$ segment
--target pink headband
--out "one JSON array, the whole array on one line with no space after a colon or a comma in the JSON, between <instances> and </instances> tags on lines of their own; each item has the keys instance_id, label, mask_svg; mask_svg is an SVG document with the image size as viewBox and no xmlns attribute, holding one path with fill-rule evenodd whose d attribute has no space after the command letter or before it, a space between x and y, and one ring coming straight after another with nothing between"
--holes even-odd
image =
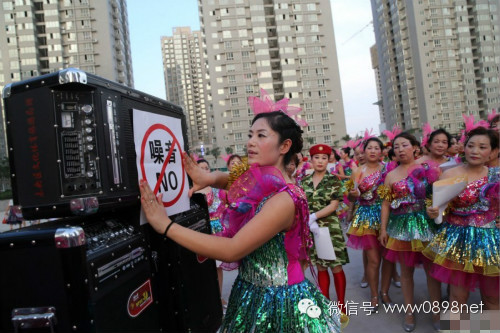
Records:
<instances>
[{"instance_id":1,"label":"pink headband","mask_svg":"<svg viewBox=\"0 0 500 333\"><path fill-rule=\"evenodd\" d=\"M254 96L250 96L248 99L249 106L255 115L262 113L266 113L276 111L281 111L291 118L295 120L298 125L303 127L308 125L306 121L298 117L297 114L302 110L300 107L288 106L289 100L288 98L284 98L277 102L274 102L269 95L266 90L261 88L260 91L261 98Z\"/></svg>"}]
</instances>

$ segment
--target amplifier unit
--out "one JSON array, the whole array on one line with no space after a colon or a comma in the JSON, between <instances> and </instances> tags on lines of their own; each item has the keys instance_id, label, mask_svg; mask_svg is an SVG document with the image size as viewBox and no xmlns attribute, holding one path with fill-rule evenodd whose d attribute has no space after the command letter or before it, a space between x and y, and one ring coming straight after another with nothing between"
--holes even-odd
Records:
<instances>
[{"instance_id":1,"label":"amplifier unit","mask_svg":"<svg viewBox=\"0 0 500 333\"><path fill-rule=\"evenodd\" d=\"M129 208L120 212L95 215L91 217L75 217L51 222L0 234L0 261L4 267L0 279L0 332L17 332L32 329L37 332L157 332L161 331L158 301L154 290L149 247L140 228L133 226L131 222L137 221L139 213L137 208Z\"/></svg>"},{"instance_id":2,"label":"amplifier unit","mask_svg":"<svg viewBox=\"0 0 500 333\"><path fill-rule=\"evenodd\" d=\"M139 199L132 117L132 109L155 113L181 119L183 135L186 139L186 123L182 108L168 102L76 69L71 68L5 86L3 93L8 147L14 203L21 206L24 218L31 219L67 216L74 214L88 215L97 211L104 211L117 206L124 206L138 203Z\"/></svg>"}]
</instances>

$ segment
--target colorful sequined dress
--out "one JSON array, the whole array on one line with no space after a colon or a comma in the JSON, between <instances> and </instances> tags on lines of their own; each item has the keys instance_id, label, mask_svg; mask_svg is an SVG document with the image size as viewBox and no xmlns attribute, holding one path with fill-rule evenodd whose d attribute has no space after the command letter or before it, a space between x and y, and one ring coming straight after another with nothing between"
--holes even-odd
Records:
<instances>
[{"instance_id":1,"label":"colorful sequined dress","mask_svg":"<svg viewBox=\"0 0 500 333\"><path fill-rule=\"evenodd\" d=\"M406 266L412 267L423 262L425 257L421 253L426 246L433 238L436 231L437 227L433 220L427 216L425 202L426 196L431 187L430 185L438 178L439 172L438 166L429 167L428 165L417 165L408 172L409 176L392 184L391 190L384 185L379 186L378 193L384 199L390 201L390 211L387 229L388 239L384 253L384 258L390 261L394 262L403 260Z\"/></svg>"},{"instance_id":2,"label":"colorful sequined dress","mask_svg":"<svg viewBox=\"0 0 500 333\"><path fill-rule=\"evenodd\" d=\"M347 214L349 210L349 205L350 203L347 197L347 193L346 189L347 183L350 179L348 178L342 180L343 192L344 193L343 198L340 202L336 212L341 221L342 221L346 222ZM356 167L356 162L352 159L348 161L350 162L340 162L340 164L343 167L345 176L349 176L350 177L353 171L353 168Z\"/></svg>"},{"instance_id":3,"label":"colorful sequined dress","mask_svg":"<svg viewBox=\"0 0 500 333\"><path fill-rule=\"evenodd\" d=\"M225 190L215 188L211 188L211 191L206 195L207 200L209 215L210 217L211 233L215 234L223 231L223 228L221 224L220 219L226 207L227 201L227 194Z\"/></svg>"},{"instance_id":4,"label":"colorful sequined dress","mask_svg":"<svg viewBox=\"0 0 500 333\"><path fill-rule=\"evenodd\" d=\"M222 221L225 228L222 236L231 237L259 212L267 200L275 194L286 191L294 201L296 209L294 222L289 231L279 233L266 243L240 261L238 276L233 285L225 317L219 331L228 332L340 332L339 309L329 302L313 284L304 277L301 261L307 260L307 250L312 245L307 224L308 218L307 202L303 191L297 186L285 183L280 171L272 167L261 167L251 166L231 187L228 193L229 207L223 215Z\"/></svg>"},{"instance_id":5,"label":"colorful sequined dress","mask_svg":"<svg viewBox=\"0 0 500 333\"><path fill-rule=\"evenodd\" d=\"M296 184L300 186L301 183L303 178L307 176L307 171L311 169L312 169L312 165L308 162L304 162L304 163L300 169L301 170L297 170L296 175Z\"/></svg>"},{"instance_id":6,"label":"colorful sequined dress","mask_svg":"<svg viewBox=\"0 0 500 333\"><path fill-rule=\"evenodd\" d=\"M495 297L499 297L500 247L500 231L495 225L495 220L498 216L499 208L499 177L498 168L489 168L488 176L472 182L454 199L450 202L444 216L444 220L439 231L423 253L434 262L431 271L433 277L443 282L463 287L472 291L479 285L481 293Z\"/></svg>"},{"instance_id":7,"label":"colorful sequined dress","mask_svg":"<svg viewBox=\"0 0 500 333\"><path fill-rule=\"evenodd\" d=\"M358 186L360 194L355 204L355 212L349 229L347 233L348 237L347 246L352 248L366 250L372 248L378 248L380 244L377 238L380 226L381 205L382 201L377 192L378 187L385 181L385 168L362 179ZM347 190L353 189L353 181L348 183Z\"/></svg>"}]
</instances>

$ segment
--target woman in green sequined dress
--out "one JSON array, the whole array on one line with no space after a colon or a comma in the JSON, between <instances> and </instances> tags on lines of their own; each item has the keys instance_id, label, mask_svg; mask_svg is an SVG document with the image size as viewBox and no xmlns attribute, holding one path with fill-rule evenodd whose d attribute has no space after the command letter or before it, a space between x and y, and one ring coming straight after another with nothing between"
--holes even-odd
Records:
<instances>
[{"instance_id":1,"label":"woman in green sequined dress","mask_svg":"<svg viewBox=\"0 0 500 333\"><path fill-rule=\"evenodd\" d=\"M202 234L171 222L162 206L160 197L155 196L146 182L140 182L142 206L148 221L157 232L164 234L182 246L200 255L228 262L239 262L239 274L233 286L226 314L220 332L340 332L338 308L330 303L311 282L304 278L303 267L311 241L307 225L308 219L307 203L303 191L292 183L285 171L285 166L293 155L303 147L300 127L282 111L259 113L253 120L247 145L249 169L241 175L229 189L228 196L230 204L223 216L225 230L222 236ZM206 186L226 188L230 176L222 172L203 173L185 153L184 162L186 170L195 183L190 193Z\"/></svg>"}]
</instances>

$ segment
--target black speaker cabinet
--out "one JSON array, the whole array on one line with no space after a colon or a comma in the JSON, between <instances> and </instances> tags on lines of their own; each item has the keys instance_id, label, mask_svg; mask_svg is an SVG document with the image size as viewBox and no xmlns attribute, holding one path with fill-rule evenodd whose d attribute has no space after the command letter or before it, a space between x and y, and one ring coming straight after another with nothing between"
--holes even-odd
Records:
<instances>
[{"instance_id":1,"label":"black speaker cabinet","mask_svg":"<svg viewBox=\"0 0 500 333\"><path fill-rule=\"evenodd\" d=\"M11 172L14 203L21 206L25 218L32 219L69 216L73 214L89 214L98 210L102 212L117 207L137 204L139 194L132 120L132 110L136 109L181 119L183 135L187 144L186 123L182 108L168 102L76 69L71 68L5 86L3 93L6 123L7 141Z\"/></svg>"},{"instance_id":2,"label":"black speaker cabinet","mask_svg":"<svg viewBox=\"0 0 500 333\"><path fill-rule=\"evenodd\" d=\"M135 215L128 212L82 218L78 217L61 220L0 234L0 261L2 265L0 277L0 332L160 332L158 305L153 287L149 248L141 231L129 224L128 217Z\"/></svg>"},{"instance_id":3,"label":"black speaker cabinet","mask_svg":"<svg viewBox=\"0 0 500 333\"><path fill-rule=\"evenodd\" d=\"M215 332L220 326L222 319L222 308L215 264L214 260L203 258L156 233L150 226L146 224L145 231L151 245L154 266L158 270L154 277L157 287L162 329L167 332ZM192 199L191 210L171 217L176 223L200 232L210 233L210 222L206 202L203 195L195 194Z\"/></svg>"}]
</instances>

